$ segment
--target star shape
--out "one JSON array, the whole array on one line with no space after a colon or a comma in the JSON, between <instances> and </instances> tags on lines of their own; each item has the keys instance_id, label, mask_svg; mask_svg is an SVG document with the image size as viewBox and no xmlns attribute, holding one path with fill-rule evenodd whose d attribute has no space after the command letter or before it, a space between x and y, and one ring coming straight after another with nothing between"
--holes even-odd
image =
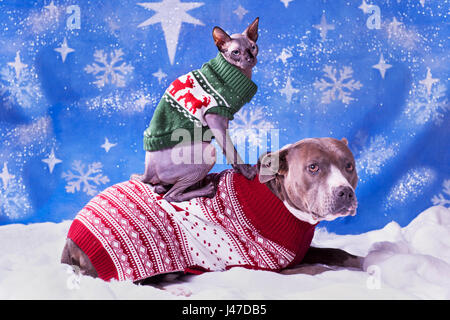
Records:
<instances>
[{"instance_id":1,"label":"star shape","mask_svg":"<svg viewBox=\"0 0 450 320\"><path fill-rule=\"evenodd\" d=\"M300 90L293 87L292 86L290 77L288 77L284 88L280 90L279 89L280 93L286 95L287 102L290 103L292 99L293 94L298 93Z\"/></svg>"},{"instance_id":2,"label":"star shape","mask_svg":"<svg viewBox=\"0 0 450 320\"><path fill-rule=\"evenodd\" d=\"M161 23L164 35L170 63L173 65L182 23L188 23L196 25L204 25L201 21L189 15L187 11L197 8L205 4L201 2L180 2L180 0L165 0L156 3L152 2L139 3L137 4L148 10L152 10L157 13L137 26L141 28L158 23Z\"/></svg>"},{"instance_id":3,"label":"star shape","mask_svg":"<svg viewBox=\"0 0 450 320\"><path fill-rule=\"evenodd\" d=\"M101 148L104 148L106 152L110 152L108 151L113 147L117 146L117 143L110 143L107 137L105 137L105 141L104 144L101 145Z\"/></svg>"},{"instance_id":4,"label":"star shape","mask_svg":"<svg viewBox=\"0 0 450 320\"><path fill-rule=\"evenodd\" d=\"M404 23L400 22L394 17L392 22L388 25L390 31L394 32L392 33L397 33L398 31L398 27Z\"/></svg>"},{"instance_id":5,"label":"star shape","mask_svg":"<svg viewBox=\"0 0 450 320\"><path fill-rule=\"evenodd\" d=\"M21 71L28 66L27 64L23 64L20 58L20 51L16 52L15 61L13 62L8 62L8 65L14 68L16 75L17 78L21 77L20 76Z\"/></svg>"},{"instance_id":6,"label":"star shape","mask_svg":"<svg viewBox=\"0 0 450 320\"><path fill-rule=\"evenodd\" d=\"M52 173L53 169L54 169L55 165L62 162L63 161L57 158L56 159L55 153L53 147L50 154L48 157L49 158L42 159L42 162L46 163L48 165L50 173Z\"/></svg>"},{"instance_id":7,"label":"star shape","mask_svg":"<svg viewBox=\"0 0 450 320\"><path fill-rule=\"evenodd\" d=\"M378 69L383 79L384 79L387 68L388 69L392 67L392 65L385 63L385 61L382 53L381 55L378 64L372 66L372 68Z\"/></svg>"},{"instance_id":8,"label":"star shape","mask_svg":"<svg viewBox=\"0 0 450 320\"><path fill-rule=\"evenodd\" d=\"M106 21L111 32L112 33L114 34L116 31L120 29L120 27L116 22L116 20L120 21L121 20L116 17L112 18L113 17L109 17L104 20L105 21Z\"/></svg>"},{"instance_id":9,"label":"star shape","mask_svg":"<svg viewBox=\"0 0 450 320\"><path fill-rule=\"evenodd\" d=\"M238 8L233 11L233 13L234 13L238 16L239 20L242 20L244 16L248 13L248 10L247 10L243 7L240 5L239 4Z\"/></svg>"},{"instance_id":10,"label":"star shape","mask_svg":"<svg viewBox=\"0 0 450 320\"><path fill-rule=\"evenodd\" d=\"M7 163L4 163L3 169L0 175L0 177L3 183L3 189L5 190L7 189L8 181L12 179L16 177L8 172Z\"/></svg>"},{"instance_id":11,"label":"star shape","mask_svg":"<svg viewBox=\"0 0 450 320\"><path fill-rule=\"evenodd\" d=\"M321 23L317 25L313 25L313 27L319 30L320 30L320 34L322 38L322 40L325 40L326 38L327 32L330 30L334 30L335 28L336 27L332 24L328 24L326 20L325 14L323 14L321 18Z\"/></svg>"},{"instance_id":12,"label":"star shape","mask_svg":"<svg viewBox=\"0 0 450 320\"><path fill-rule=\"evenodd\" d=\"M142 95L134 102L141 108L139 109L144 109L145 105L146 105L152 101L148 99L143 95Z\"/></svg>"},{"instance_id":13,"label":"star shape","mask_svg":"<svg viewBox=\"0 0 450 320\"><path fill-rule=\"evenodd\" d=\"M287 8L290 2L294 1L292 0L280 0L280 3L281 1L284 5L286 9Z\"/></svg>"},{"instance_id":14,"label":"star shape","mask_svg":"<svg viewBox=\"0 0 450 320\"><path fill-rule=\"evenodd\" d=\"M285 65L286 63L288 58L290 58L294 55L292 55L291 51L287 50L288 49L283 48L281 53L276 59L276 61L281 60Z\"/></svg>"},{"instance_id":15,"label":"star shape","mask_svg":"<svg viewBox=\"0 0 450 320\"><path fill-rule=\"evenodd\" d=\"M65 37L63 43L61 46L62 47L55 48L54 50L60 53L63 63L64 63L66 58L68 54L75 51L75 50L69 47L67 43L67 39Z\"/></svg>"},{"instance_id":16,"label":"star shape","mask_svg":"<svg viewBox=\"0 0 450 320\"><path fill-rule=\"evenodd\" d=\"M427 67L427 75L425 79L419 81L419 83L425 85L427 90L427 94L430 95L431 95L431 91L432 87L433 84L439 82L439 79L436 78L432 78L432 74L431 73L430 68Z\"/></svg>"},{"instance_id":17,"label":"star shape","mask_svg":"<svg viewBox=\"0 0 450 320\"><path fill-rule=\"evenodd\" d=\"M158 79L159 84L161 84L161 80L166 77L167 77L167 74L162 71L160 67L157 72L153 73L152 75Z\"/></svg>"},{"instance_id":18,"label":"star shape","mask_svg":"<svg viewBox=\"0 0 450 320\"><path fill-rule=\"evenodd\" d=\"M370 6L370 5L367 4L365 0L363 0L361 5L358 8L362 10L364 14L368 13L369 12L368 10Z\"/></svg>"},{"instance_id":19,"label":"star shape","mask_svg":"<svg viewBox=\"0 0 450 320\"><path fill-rule=\"evenodd\" d=\"M425 0L420 0L420 2L423 8L425 5Z\"/></svg>"},{"instance_id":20,"label":"star shape","mask_svg":"<svg viewBox=\"0 0 450 320\"><path fill-rule=\"evenodd\" d=\"M58 11L58 10L57 6L54 5L54 1L52 0L50 4L46 6L43 7L48 10L50 15L53 16L57 15Z\"/></svg>"}]
</instances>

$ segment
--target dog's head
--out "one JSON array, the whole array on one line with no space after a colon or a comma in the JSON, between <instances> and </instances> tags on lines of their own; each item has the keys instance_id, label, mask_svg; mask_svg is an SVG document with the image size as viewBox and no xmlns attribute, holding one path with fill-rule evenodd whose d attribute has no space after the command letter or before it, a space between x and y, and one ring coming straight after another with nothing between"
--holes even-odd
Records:
<instances>
[{"instance_id":1,"label":"dog's head","mask_svg":"<svg viewBox=\"0 0 450 320\"><path fill-rule=\"evenodd\" d=\"M358 180L353 154L348 147L346 138L339 140L331 138L312 138L305 139L274 152L269 153L261 157L259 164L259 179L261 183L270 183L272 188L278 195L292 214L301 220L314 224L322 220L330 221L340 217L356 214L357 202L355 191Z\"/></svg>"}]
</instances>

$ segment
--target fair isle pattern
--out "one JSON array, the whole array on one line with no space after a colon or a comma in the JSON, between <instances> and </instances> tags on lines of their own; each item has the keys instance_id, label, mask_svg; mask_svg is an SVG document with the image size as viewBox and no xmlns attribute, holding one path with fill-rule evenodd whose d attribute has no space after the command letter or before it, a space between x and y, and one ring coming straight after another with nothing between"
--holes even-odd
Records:
<instances>
[{"instance_id":1,"label":"fair isle pattern","mask_svg":"<svg viewBox=\"0 0 450 320\"><path fill-rule=\"evenodd\" d=\"M203 126L202 122L191 114L188 110L188 109L177 103L177 101L172 98L169 94L165 93L163 96L163 98L170 106L174 108L193 123L195 127L200 128Z\"/></svg>"},{"instance_id":2,"label":"fair isle pattern","mask_svg":"<svg viewBox=\"0 0 450 320\"><path fill-rule=\"evenodd\" d=\"M101 243L111 258L117 271L118 276L118 280L122 281L128 279L132 280L132 274L133 270L129 266L127 255L125 255L119 242L117 242L110 228L105 227L100 218L97 217L92 210L85 208L77 215L76 219L82 223Z\"/></svg>"},{"instance_id":3,"label":"fair isle pattern","mask_svg":"<svg viewBox=\"0 0 450 320\"><path fill-rule=\"evenodd\" d=\"M230 108L230 106L222 95L218 93L214 87L208 81L205 75L199 70L193 70L192 73L205 91L209 94L213 96L216 100L218 104L218 105L223 106Z\"/></svg>"},{"instance_id":4,"label":"fair isle pattern","mask_svg":"<svg viewBox=\"0 0 450 320\"><path fill-rule=\"evenodd\" d=\"M120 183L108 188L92 199L76 217L100 242L113 262L117 272L117 279L137 281L159 274L194 269L212 271L222 271L234 266L243 266L259 269L278 270L288 265L295 258L295 253L262 236L246 217L238 200L233 184L233 171L226 171L221 176L215 198L197 198L176 204L167 202L159 195L154 193L151 186L135 180Z\"/></svg>"},{"instance_id":5,"label":"fair isle pattern","mask_svg":"<svg viewBox=\"0 0 450 320\"><path fill-rule=\"evenodd\" d=\"M91 200L76 218L88 228L102 244L111 258L117 270L119 280L138 280L143 279L151 275L185 269L184 255L180 251L174 226L166 212L157 206L156 202L159 195L146 193L144 189L149 189L146 185L129 182L115 185L107 189Z\"/></svg>"},{"instance_id":6,"label":"fair isle pattern","mask_svg":"<svg viewBox=\"0 0 450 320\"><path fill-rule=\"evenodd\" d=\"M203 114L209 109L213 107L217 107L219 102L221 106L228 105L223 97L218 94L207 81L205 77L200 76L201 72L195 71L197 72L190 72L176 79L165 92L164 97L171 106L176 108L180 112L190 119L195 122L200 121L203 126L207 125Z\"/></svg>"},{"instance_id":7,"label":"fair isle pattern","mask_svg":"<svg viewBox=\"0 0 450 320\"><path fill-rule=\"evenodd\" d=\"M236 196L236 192L229 192L234 189L232 175L228 172L219 183L216 195L213 199L205 199L204 204L206 217L238 237L231 237L234 245L244 259L245 263L259 268L276 270L284 267L295 258L295 254L274 242L261 236L256 228L250 223L242 209ZM241 264L240 260L237 264Z\"/></svg>"}]
</instances>

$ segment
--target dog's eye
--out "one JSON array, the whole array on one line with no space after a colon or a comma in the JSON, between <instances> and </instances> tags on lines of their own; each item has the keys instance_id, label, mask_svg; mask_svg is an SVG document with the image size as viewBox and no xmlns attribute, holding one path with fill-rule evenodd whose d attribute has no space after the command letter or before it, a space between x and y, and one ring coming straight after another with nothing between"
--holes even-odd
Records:
<instances>
[{"instance_id":1,"label":"dog's eye","mask_svg":"<svg viewBox=\"0 0 450 320\"><path fill-rule=\"evenodd\" d=\"M239 50L233 50L232 53L234 55L239 55Z\"/></svg>"},{"instance_id":2,"label":"dog's eye","mask_svg":"<svg viewBox=\"0 0 450 320\"><path fill-rule=\"evenodd\" d=\"M319 168L320 167L316 164L311 164L308 166L308 170L312 173L314 173L318 172Z\"/></svg>"},{"instance_id":3,"label":"dog's eye","mask_svg":"<svg viewBox=\"0 0 450 320\"><path fill-rule=\"evenodd\" d=\"M256 46L254 45L252 45L252 49L253 51L256 50Z\"/></svg>"},{"instance_id":4,"label":"dog's eye","mask_svg":"<svg viewBox=\"0 0 450 320\"><path fill-rule=\"evenodd\" d=\"M348 172L352 172L354 169L354 165L350 162L346 164L345 168Z\"/></svg>"}]
</instances>

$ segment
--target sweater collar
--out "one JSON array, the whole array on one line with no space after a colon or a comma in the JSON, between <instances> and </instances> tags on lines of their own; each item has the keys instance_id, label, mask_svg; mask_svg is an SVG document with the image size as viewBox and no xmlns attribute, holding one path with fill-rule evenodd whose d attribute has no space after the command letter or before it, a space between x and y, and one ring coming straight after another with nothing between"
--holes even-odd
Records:
<instances>
[{"instance_id":1,"label":"sweater collar","mask_svg":"<svg viewBox=\"0 0 450 320\"><path fill-rule=\"evenodd\" d=\"M241 206L247 217L263 236L274 241L288 249L296 252L303 247L309 247L311 239L304 235L313 233L316 225L300 220L293 215L278 197L276 197L270 189L266 185L259 182L258 175L252 180L246 179L242 174L234 174L234 187Z\"/></svg>"},{"instance_id":2,"label":"sweater collar","mask_svg":"<svg viewBox=\"0 0 450 320\"><path fill-rule=\"evenodd\" d=\"M209 64L216 74L230 87L237 92L238 95L242 97L243 100L248 101L253 97L257 90L257 85L250 79L246 76L236 67L226 61L222 54L219 52L216 57L210 60Z\"/></svg>"}]
</instances>

